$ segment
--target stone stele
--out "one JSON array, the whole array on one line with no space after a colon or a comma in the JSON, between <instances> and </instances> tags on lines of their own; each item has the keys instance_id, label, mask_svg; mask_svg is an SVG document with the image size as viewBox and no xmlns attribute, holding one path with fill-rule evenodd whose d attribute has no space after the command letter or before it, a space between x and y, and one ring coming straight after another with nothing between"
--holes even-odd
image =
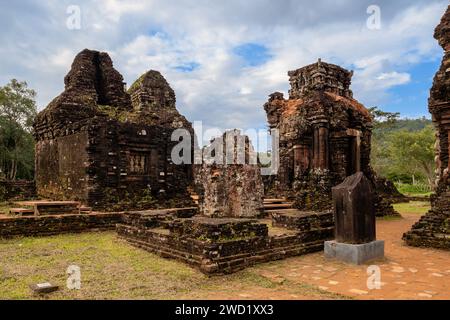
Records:
<instances>
[{"instance_id":1,"label":"stone stele","mask_svg":"<svg viewBox=\"0 0 450 320\"><path fill-rule=\"evenodd\" d=\"M343 183L337 186L332 189L333 206L335 218L335 240L325 242L325 256L328 258L335 258L342 261L355 264L362 264L368 261L379 259L384 257L384 241L376 241L375 211L370 181L366 178L362 172L359 172L346 178Z\"/></svg>"}]
</instances>

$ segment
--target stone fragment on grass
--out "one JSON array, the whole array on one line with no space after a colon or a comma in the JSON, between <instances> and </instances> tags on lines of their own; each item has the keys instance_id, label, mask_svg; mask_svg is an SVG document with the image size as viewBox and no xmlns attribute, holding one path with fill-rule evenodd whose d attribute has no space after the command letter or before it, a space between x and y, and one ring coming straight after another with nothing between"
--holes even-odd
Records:
<instances>
[{"instance_id":1,"label":"stone fragment on grass","mask_svg":"<svg viewBox=\"0 0 450 320\"><path fill-rule=\"evenodd\" d=\"M31 283L30 288L34 293L39 294L46 294L54 292L58 290L59 288L60 287L49 282L45 282L43 283L32 284Z\"/></svg>"}]
</instances>

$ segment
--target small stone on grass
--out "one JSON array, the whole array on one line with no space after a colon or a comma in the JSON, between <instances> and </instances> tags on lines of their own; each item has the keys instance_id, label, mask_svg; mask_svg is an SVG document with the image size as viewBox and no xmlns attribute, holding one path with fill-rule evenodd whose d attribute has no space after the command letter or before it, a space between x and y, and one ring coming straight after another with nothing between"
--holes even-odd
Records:
<instances>
[{"instance_id":1,"label":"small stone on grass","mask_svg":"<svg viewBox=\"0 0 450 320\"><path fill-rule=\"evenodd\" d=\"M46 294L54 292L58 290L59 288L60 287L49 282L45 282L45 283L32 284L29 286L31 290L35 293L40 294Z\"/></svg>"}]
</instances>

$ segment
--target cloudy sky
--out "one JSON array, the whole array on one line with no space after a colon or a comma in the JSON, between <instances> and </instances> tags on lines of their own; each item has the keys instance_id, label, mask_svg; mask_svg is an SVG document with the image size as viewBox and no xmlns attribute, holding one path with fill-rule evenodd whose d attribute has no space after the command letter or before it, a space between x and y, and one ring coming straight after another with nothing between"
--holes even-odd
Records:
<instances>
[{"instance_id":1,"label":"cloudy sky","mask_svg":"<svg viewBox=\"0 0 450 320\"><path fill-rule=\"evenodd\" d=\"M287 71L315 62L318 58L354 70L352 89L355 97L367 106L378 106L385 111L397 111L406 117L428 116L427 99L433 76L439 66L442 50L432 36L434 29L448 4L448 0L368 0L307 1L299 0L226 0L164 0L46 1L30 0L2 1L0 13L0 85L4 85L12 78L24 80L38 92L38 104L40 111L63 90L63 77L68 71L75 54L85 48L107 51L129 85L142 73L150 69L160 70L177 93L177 108L191 121L200 120L208 127L215 126L223 128L264 128L266 123L263 105L269 94L275 91L288 92ZM380 7L381 26L377 29L367 27L367 21L371 15L366 12L370 4ZM79 30L74 22L73 4L79 7L81 20Z\"/></svg>"}]
</instances>

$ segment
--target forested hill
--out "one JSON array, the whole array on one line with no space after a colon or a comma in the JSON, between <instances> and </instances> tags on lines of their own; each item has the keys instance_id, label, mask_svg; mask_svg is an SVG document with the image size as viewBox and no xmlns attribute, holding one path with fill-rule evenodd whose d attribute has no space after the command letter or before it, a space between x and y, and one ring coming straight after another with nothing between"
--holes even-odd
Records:
<instances>
[{"instance_id":1,"label":"forested hill","mask_svg":"<svg viewBox=\"0 0 450 320\"><path fill-rule=\"evenodd\" d=\"M371 158L372 166L378 174L398 183L402 183L418 185L423 185L425 190L431 190L433 186L435 177L434 151L435 135L435 131L431 120L424 117L416 119L400 119L398 113L386 113L376 109L372 109L375 119L372 140L372 151Z\"/></svg>"},{"instance_id":2,"label":"forested hill","mask_svg":"<svg viewBox=\"0 0 450 320\"><path fill-rule=\"evenodd\" d=\"M412 119L404 118L406 119L398 119L390 125L375 126L374 131L374 135L379 133L396 131L400 130L415 131L419 131L423 129L427 126L432 124L432 120L427 118L423 117L422 118Z\"/></svg>"}]
</instances>

